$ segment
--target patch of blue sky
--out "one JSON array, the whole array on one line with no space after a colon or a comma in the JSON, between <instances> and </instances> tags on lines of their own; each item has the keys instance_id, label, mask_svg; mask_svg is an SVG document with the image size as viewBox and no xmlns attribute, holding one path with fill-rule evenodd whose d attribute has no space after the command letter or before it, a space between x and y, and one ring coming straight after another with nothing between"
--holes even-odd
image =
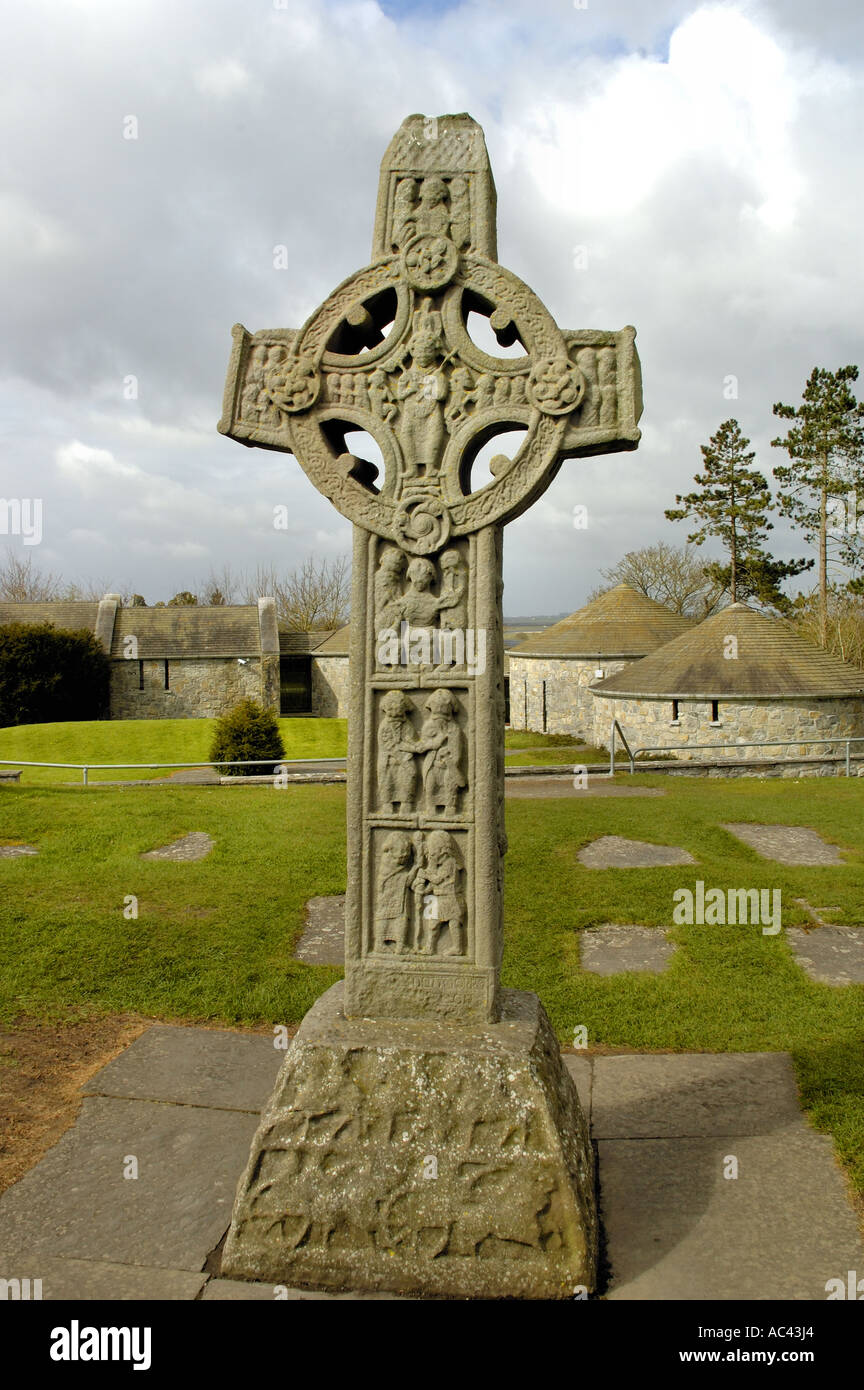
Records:
<instances>
[{"instance_id":1,"label":"patch of blue sky","mask_svg":"<svg viewBox=\"0 0 864 1390\"><path fill-rule=\"evenodd\" d=\"M379 7L387 16L395 21L404 18L413 18L417 17L434 18L444 13L458 8L464 4L464 0L377 0Z\"/></svg>"}]
</instances>

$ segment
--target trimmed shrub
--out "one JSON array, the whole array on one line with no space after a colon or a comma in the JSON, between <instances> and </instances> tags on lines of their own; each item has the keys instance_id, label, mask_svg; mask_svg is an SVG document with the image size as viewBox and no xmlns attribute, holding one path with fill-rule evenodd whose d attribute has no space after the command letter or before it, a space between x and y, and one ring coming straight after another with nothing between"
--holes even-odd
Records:
<instances>
[{"instance_id":1,"label":"trimmed shrub","mask_svg":"<svg viewBox=\"0 0 864 1390\"><path fill-rule=\"evenodd\" d=\"M50 622L35 624L14 622L0 625L0 726L100 719L108 716L110 688L110 662L101 645L89 630L59 631Z\"/></svg>"},{"instance_id":2,"label":"trimmed shrub","mask_svg":"<svg viewBox=\"0 0 864 1390\"><path fill-rule=\"evenodd\" d=\"M284 758L285 752L276 715L247 696L218 720L208 760L220 764L218 769L221 774L237 776L266 775L273 773L275 763ZM234 760L240 761L255 758L259 756L269 761L244 767L232 767L223 765Z\"/></svg>"}]
</instances>

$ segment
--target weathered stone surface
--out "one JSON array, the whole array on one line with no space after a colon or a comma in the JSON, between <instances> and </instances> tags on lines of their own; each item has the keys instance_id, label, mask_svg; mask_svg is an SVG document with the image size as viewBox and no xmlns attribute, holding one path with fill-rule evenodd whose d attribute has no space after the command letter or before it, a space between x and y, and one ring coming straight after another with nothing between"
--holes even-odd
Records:
<instances>
[{"instance_id":1,"label":"weathered stone surface","mask_svg":"<svg viewBox=\"0 0 864 1390\"><path fill-rule=\"evenodd\" d=\"M0 846L0 858L6 858L29 857L38 855L39 851L36 847L24 844L19 844L15 845L10 845Z\"/></svg>"},{"instance_id":2,"label":"weathered stone surface","mask_svg":"<svg viewBox=\"0 0 864 1390\"><path fill-rule=\"evenodd\" d=\"M157 848L142 854L140 858L148 860L166 860L180 862L193 862L206 858L216 843L206 832L191 832L166 846Z\"/></svg>"},{"instance_id":3,"label":"weathered stone surface","mask_svg":"<svg viewBox=\"0 0 864 1390\"><path fill-rule=\"evenodd\" d=\"M864 1268L864 1249L829 1139L808 1129L800 1120L769 1135L600 1141L598 1146L601 1206L612 1280L606 1297L611 1301L720 1300L826 1300L826 1281ZM738 1178L726 1177L730 1157L738 1160Z\"/></svg>"},{"instance_id":4,"label":"weathered stone surface","mask_svg":"<svg viewBox=\"0 0 864 1390\"><path fill-rule=\"evenodd\" d=\"M789 927L786 931L787 940L798 962L810 978L817 982L840 986L864 982L864 928L845 928L823 925L812 931Z\"/></svg>"},{"instance_id":5,"label":"weathered stone surface","mask_svg":"<svg viewBox=\"0 0 864 1390\"><path fill-rule=\"evenodd\" d=\"M31 1278L31 1296L34 1278L41 1280L41 1297L43 1301L187 1301L196 1299L207 1279L206 1274L160 1267L142 1267L137 1265L101 1262L96 1260L55 1258L44 1253L37 1254L0 1252L0 1278L9 1280Z\"/></svg>"},{"instance_id":6,"label":"weathered stone surface","mask_svg":"<svg viewBox=\"0 0 864 1390\"><path fill-rule=\"evenodd\" d=\"M605 924L599 927L587 929L580 933L580 954L582 968L587 971L606 976L624 972L661 973L666 969L676 948L667 939L662 929L633 925Z\"/></svg>"},{"instance_id":7,"label":"weathered stone surface","mask_svg":"<svg viewBox=\"0 0 864 1390\"><path fill-rule=\"evenodd\" d=\"M100 1070L82 1087L82 1094L154 1101L260 1114L286 1052L274 1046L275 1035L254 1036L230 1031L156 1024L145 1031L132 1044Z\"/></svg>"},{"instance_id":8,"label":"weathered stone surface","mask_svg":"<svg viewBox=\"0 0 864 1390\"><path fill-rule=\"evenodd\" d=\"M837 847L827 842L815 831L807 827L751 823L725 823L721 827L765 857L788 865L839 865L846 862Z\"/></svg>"},{"instance_id":9,"label":"weathered stone surface","mask_svg":"<svg viewBox=\"0 0 864 1390\"><path fill-rule=\"evenodd\" d=\"M343 986L337 984L309 1011L288 1053L241 1182L223 1261L223 1274L264 1282L471 1296L567 1297L575 1284L592 1285L597 1233L593 1213L593 1159L575 1088L561 1061L557 1043L536 996L505 990L500 1023L469 1028L435 1022L349 1020L342 1011Z\"/></svg>"},{"instance_id":10,"label":"weathered stone surface","mask_svg":"<svg viewBox=\"0 0 864 1390\"><path fill-rule=\"evenodd\" d=\"M212 1279L207 1284L201 1301L264 1301L268 1302L293 1301L404 1301L402 1297L394 1294L356 1291L345 1293L320 1290L289 1288L240 1280Z\"/></svg>"},{"instance_id":11,"label":"weathered stone surface","mask_svg":"<svg viewBox=\"0 0 864 1390\"><path fill-rule=\"evenodd\" d=\"M661 1138L678 1136L703 1137L768 1134L801 1119L793 1067L788 1053L745 1053L741 1054L661 1054L606 1056L593 1058L592 1127L595 1138Z\"/></svg>"},{"instance_id":12,"label":"weathered stone surface","mask_svg":"<svg viewBox=\"0 0 864 1390\"><path fill-rule=\"evenodd\" d=\"M344 961L345 947L345 894L309 899L306 910L306 925L294 954L297 959L313 964L341 965Z\"/></svg>"},{"instance_id":13,"label":"weathered stone surface","mask_svg":"<svg viewBox=\"0 0 864 1390\"><path fill-rule=\"evenodd\" d=\"M350 685L349 660L347 656L330 656L322 654L313 654L311 662L311 703L313 713L320 717L347 718Z\"/></svg>"},{"instance_id":14,"label":"weathered stone surface","mask_svg":"<svg viewBox=\"0 0 864 1390\"><path fill-rule=\"evenodd\" d=\"M85 1099L77 1122L29 1173L0 1197L0 1248L12 1254L92 1259L99 1261L198 1272L225 1232L230 1214L231 1190L255 1128L254 1115L189 1106L95 1097ZM130 1158L137 1159L138 1177L124 1177Z\"/></svg>"},{"instance_id":15,"label":"weathered stone surface","mask_svg":"<svg viewBox=\"0 0 864 1390\"><path fill-rule=\"evenodd\" d=\"M627 839L619 836L601 836L578 852L578 859L585 867L603 869L613 867L660 867L695 863L694 858L687 851L675 846L667 846Z\"/></svg>"}]
</instances>

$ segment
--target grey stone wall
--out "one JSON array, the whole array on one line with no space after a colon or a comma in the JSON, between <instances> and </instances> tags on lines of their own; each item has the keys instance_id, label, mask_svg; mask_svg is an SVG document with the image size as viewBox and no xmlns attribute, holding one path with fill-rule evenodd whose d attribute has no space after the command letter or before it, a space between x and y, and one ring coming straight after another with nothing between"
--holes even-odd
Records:
<instances>
[{"instance_id":1,"label":"grey stone wall","mask_svg":"<svg viewBox=\"0 0 864 1390\"><path fill-rule=\"evenodd\" d=\"M169 660L169 690L164 689L164 662L161 658L144 660L144 690L139 690L139 660L114 660L111 665L111 695L110 714L113 719L218 717L246 696L260 701L269 694L262 687L262 668L259 659L248 657L243 666L234 658L176 659ZM278 657L275 678L275 708L278 713ZM274 708L272 690L269 699L270 707ZM269 684L273 684L272 672Z\"/></svg>"},{"instance_id":2,"label":"grey stone wall","mask_svg":"<svg viewBox=\"0 0 864 1390\"><path fill-rule=\"evenodd\" d=\"M349 660L347 656L320 657L313 655L311 665L311 700L312 712L319 717L332 717L347 718L348 710L349 680Z\"/></svg>"},{"instance_id":3,"label":"grey stone wall","mask_svg":"<svg viewBox=\"0 0 864 1390\"><path fill-rule=\"evenodd\" d=\"M631 747L667 744L685 745L676 756L685 759L703 759L707 753L686 750L688 744L743 742L749 740L766 741L773 737L785 742L797 739L864 736L864 699L853 697L833 700L739 701L719 701L719 721L712 722L710 701L679 701L679 720L673 723L671 700L608 698L594 696L594 741L608 746L612 719L617 718ZM717 749L714 758L815 756L842 752L842 744L811 747L800 745L785 749L776 745L760 749Z\"/></svg>"},{"instance_id":4,"label":"grey stone wall","mask_svg":"<svg viewBox=\"0 0 864 1390\"><path fill-rule=\"evenodd\" d=\"M607 677L632 663L625 660L609 661L602 659L548 659L515 656L511 653L509 661L510 695L510 728L540 732L573 734L592 742L594 726L594 700L589 691L589 686L600 678L595 674L600 668ZM545 724L544 719L544 681L545 685Z\"/></svg>"}]
</instances>

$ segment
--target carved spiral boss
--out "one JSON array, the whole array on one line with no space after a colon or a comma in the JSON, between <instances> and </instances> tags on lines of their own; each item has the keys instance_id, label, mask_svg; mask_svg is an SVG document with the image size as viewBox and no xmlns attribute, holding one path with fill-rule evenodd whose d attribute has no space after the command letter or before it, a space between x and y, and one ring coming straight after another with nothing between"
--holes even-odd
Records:
<instances>
[{"instance_id":1,"label":"carved spiral boss","mask_svg":"<svg viewBox=\"0 0 864 1390\"><path fill-rule=\"evenodd\" d=\"M502 528L544 492L564 458L636 448L642 391L633 330L562 332L533 292L496 261L495 190L481 128L466 115L405 120L382 160L372 262L343 282L297 332L273 329L252 334L235 325L220 431L243 443L292 452L312 482L354 526L348 781L348 876L345 1009L351 1017L496 1020L502 933L503 759ZM492 458L492 482L471 491L471 467L480 448L500 432L524 432L516 457ZM467 330L472 311L487 316L499 344L524 348L520 356L495 356L479 348ZM378 443L384 470L350 451L350 434L363 430Z\"/></svg>"}]
</instances>

